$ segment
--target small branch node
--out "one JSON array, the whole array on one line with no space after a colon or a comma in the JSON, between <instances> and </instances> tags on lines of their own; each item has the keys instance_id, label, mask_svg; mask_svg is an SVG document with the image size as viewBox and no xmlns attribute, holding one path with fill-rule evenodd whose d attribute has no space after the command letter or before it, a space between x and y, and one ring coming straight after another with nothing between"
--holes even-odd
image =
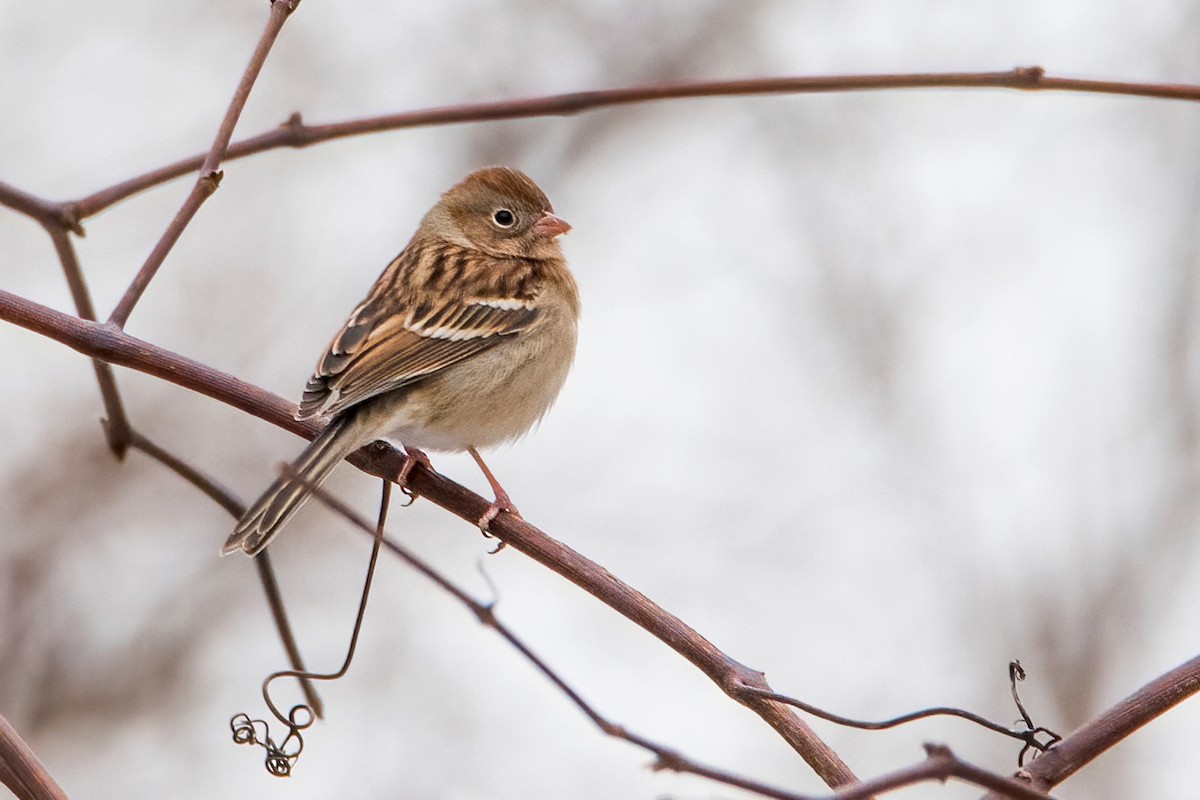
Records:
<instances>
[{"instance_id":1,"label":"small branch node","mask_svg":"<svg viewBox=\"0 0 1200 800\"><path fill-rule=\"evenodd\" d=\"M200 177L198 182L200 191L206 196L213 194L219 186L223 177L223 171L219 170L214 170Z\"/></svg>"},{"instance_id":2,"label":"small branch node","mask_svg":"<svg viewBox=\"0 0 1200 800\"><path fill-rule=\"evenodd\" d=\"M770 691L764 672L752 668L730 659L726 671L725 684L731 693L739 697L753 696L753 690Z\"/></svg>"},{"instance_id":3,"label":"small branch node","mask_svg":"<svg viewBox=\"0 0 1200 800\"><path fill-rule=\"evenodd\" d=\"M1013 70L1013 74L1020 84L1024 85L1027 88L1036 88L1041 83L1045 76L1045 70L1042 66L1036 66L1018 67Z\"/></svg>"},{"instance_id":4,"label":"small branch node","mask_svg":"<svg viewBox=\"0 0 1200 800\"><path fill-rule=\"evenodd\" d=\"M86 231L82 225L76 204L71 202L67 202L60 205L57 210L56 217L56 222L64 229L82 238L86 237Z\"/></svg>"},{"instance_id":5,"label":"small branch node","mask_svg":"<svg viewBox=\"0 0 1200 800\"><path fill-rule=\"evenodd\" d=\"M284 134L283 144L299 149L307 146L316 140L311 130L304 122L301 112L293 112L279 127Z\"/></svg>"},{"instance_id":6,"label":"small branch node","mask_svg":"<svg viewBox=\"0 0 1200 800\"><path fill-rule=\"evenodd\" d=\"M123 461L131 443L131 431L127 424L113 424L108 418L101 418L100 422L108 445L118 462Z\"/></svg>"},{"instance_id":7,"label":"small branch node","mask_svg":"<svg viewBox=\"0 0 1200 800\"><path fill-rule=\"evenodd\" d=\"M932 760L937 759L956 758L946 744L927 742L923 744L923 748L928 758Z\"/></svg>"},{"instance_id":8,"label":"small branch node","mask_svg":"<svg viewBox=\"0 0 1200 800\"><path fill-rule=\"evenodd\" d=\"M490 627L495 628L497 622L493 604L477 604L472 609L479 622L486 627Z\"/></svg>"},{"instance_id":9,"label":"small branch node","mask_svg":"<svg viewBox=\"0 0 1200 800\"><path fill-rule=\"evenodd\" d=\"M690 771L687 761L674 752L665 750L661 750L656 753L656 760L651 764L650 769L655 772L664 771L679 772Z\"/></svg>"},{"instance_id":10,"label":"small branch node","mask_svg":"<svg viewBox=\"0 0 1200 800\"><path fill-rule=\"evenodd\" d=\"M602 718L597 718L596 723L603 733L609 736L616 738L627 739L628 735L626 729L622 726L608 721Z\"/></svg>"}]
</instances>

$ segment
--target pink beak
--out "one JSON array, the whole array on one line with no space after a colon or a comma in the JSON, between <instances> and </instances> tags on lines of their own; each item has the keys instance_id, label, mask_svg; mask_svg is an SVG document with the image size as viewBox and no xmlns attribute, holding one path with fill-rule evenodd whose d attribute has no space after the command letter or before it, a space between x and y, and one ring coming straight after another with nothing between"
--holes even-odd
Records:
<instances>
[{"instance_id":1,"label":"pink beak","mask_svg":"<svg viewBox=\"0 0 1200 800\"><path fill-rule=\"evenodd\" d=\"M570 231L572 226L564 220L550 212L545 212L541 218L533 225L532 231L536 234L550 238L554 238Z\"/></svg>"}]
</instances>

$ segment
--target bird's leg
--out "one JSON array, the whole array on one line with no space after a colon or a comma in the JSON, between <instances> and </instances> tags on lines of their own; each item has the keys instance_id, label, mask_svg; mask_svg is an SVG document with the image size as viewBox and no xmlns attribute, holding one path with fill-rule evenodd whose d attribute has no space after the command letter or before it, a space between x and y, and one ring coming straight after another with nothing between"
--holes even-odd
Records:
<instances>
[{"instance_id":1,"label":"bird's leg","mask_svg":"<svg viewBox=\"0 0 1200 800\"><path fill-rule=\"evenodd\" d=\"M405 459L395 478L395 482L410 500L404 505L410 505L419 495L407 485L408 478L415 465L419 463L428 469L432 470L432 465L427 455L422 451L404 444L405 454Z\"/></svg>"},{"instance_id":2,"label":"bird's leg","mask_svg":"<svg viewBox=\"0 0 1200 800\"><path fill-rule=\"evenodd\" d=\"M506 511L515 516L520 517L519 513L506 492L497 480L474 447L468 447L467 450L476 462L488 481L496 497L478 521L477 525L485 536L490 536L489 529L491 521L497 517L501 511Z\"/></svg>"}]
</instances>

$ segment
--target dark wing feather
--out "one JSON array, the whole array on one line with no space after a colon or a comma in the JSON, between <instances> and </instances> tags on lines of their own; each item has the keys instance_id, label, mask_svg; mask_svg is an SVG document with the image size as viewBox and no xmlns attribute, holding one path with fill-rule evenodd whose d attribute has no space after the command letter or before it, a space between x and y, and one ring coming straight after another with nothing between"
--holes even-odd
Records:
<instances>
[{"instance_id":1,"label":"dark wing feather","mask_svg":"<svg viewBox=\"0 0 1200 800\"><path fill-rule=\"evenodd\" d=\"M399 388L486 350L501 340L528 327L538 315L532 305L538 289L531 280L521 281L521 287L489 286L485 296L458 296L453 292L437 292L438 303L429 292L405 290L404 253L385 272L365 302L358 306L326 350L306 387L297 415L298 419L327 414L335 414L372 397Z\"/></svg>"}]
</instances>

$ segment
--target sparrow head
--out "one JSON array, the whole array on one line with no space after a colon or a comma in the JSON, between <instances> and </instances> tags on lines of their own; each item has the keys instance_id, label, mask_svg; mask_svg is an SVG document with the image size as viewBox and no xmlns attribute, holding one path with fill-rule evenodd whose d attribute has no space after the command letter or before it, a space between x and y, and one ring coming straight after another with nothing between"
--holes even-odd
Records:
<instances>
[{"instance_id":1,"label":"sparrow head","mask_svg":"<svg viewBox=\"0 0 1200 800\"><path fill-rule=\"evenodd\" d=\"M497 257L517 257L537 259L562 259L562 253L556 238L570 230L570 225L554 214L551 203L539 187L523 173L506 167L489 167L472 173L446 192L427 217L423 227L432 227L437 234L468 247Z\"/></svg>"}]
</instances>

